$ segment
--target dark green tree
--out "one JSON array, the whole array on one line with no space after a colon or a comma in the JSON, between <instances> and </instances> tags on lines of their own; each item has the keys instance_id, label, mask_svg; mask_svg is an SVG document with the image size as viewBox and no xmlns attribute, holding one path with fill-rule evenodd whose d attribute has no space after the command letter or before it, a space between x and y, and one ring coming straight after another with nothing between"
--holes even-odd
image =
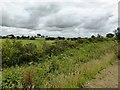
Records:
<instances>
[{"instance_id":1,"label":"dark green tree","mask_svg":"<svg viewBox=\"0 0 120 90\"><path fill-rule=\"evenodd\" d=\"M107 39L108 38L111 38L115 36L113 35L115 34L110 33L106 34Z\"/></svg>"},{"instance_id":2,"label":"dark green tree","mask_svg":"<svg viewBox=\"0 0 120 90\"><path fill-rule=\"evenodd\" d=\"M120 28L118 26L117 30L113 31L115 32L115 36L119 43L120 41Z\"/></svg>"},{"instance_id":3,"label":"dark green tree","mask_svg":"<svg viewBox=\"0 0 120 90\"><path fill-rule=\"evenodd\" d=\"M118 26L117 30L114 31L115 33L116 38L118 42L118 58L120 61L120 28Z\"/></svg>"}]
</instances>

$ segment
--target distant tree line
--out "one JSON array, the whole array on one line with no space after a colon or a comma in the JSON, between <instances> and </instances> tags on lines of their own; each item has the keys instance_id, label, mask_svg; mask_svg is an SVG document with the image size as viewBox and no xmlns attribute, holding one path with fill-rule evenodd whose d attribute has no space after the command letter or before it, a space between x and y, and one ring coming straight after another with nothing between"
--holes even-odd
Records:
<instances>
[{"instance_id":1,"label":"distant tree line","mask_svg":"<svg viewBox=\"0 0 120 90\"><path fill-rule=\"evenodd\" d=\"M26 39L35 40L36 36L23 36L25 35L19 36L15 36L12 34L4 36L0 36L0 38L5 39L7 38L12 39Z\"/></svg>"},{"instance_id":2,"label":"distant tree line","mask_svg":"<svg viewBox=\"0 0 120 90\"><path fill-rule=\"evenodd\" d=\"M72 41L81 39L81 37L75 37L71 38L59 37L61 36L56 37L44 36L40 34L37 34L37 36L23 36L25 35L20 36L16 36L12 34L4 36L0 36L0 38L5 39L7 38L12 39L24 39L35 40L37 38L44 38L46 40L72 40ZM91 38L93 39L104 38L104 37L98 34L97 36L92 35ZM106 37L109 38L113 38L114 36L114 34L110 33L106 34ZM87 40L87 37L86 38ZM118 38L119 38L119 37L118 36Z\"/></svg>"},{"instance_id":3,"label":"distant tree line","mask_svg":"<svg viewBox=\"0 0 120 90\"><path fill-rule=\"evenodd\" d=\"M67 40L65 39L73 41L78 40L83 38L79 37L75 37L71 38L59 37L47 37L49 36L45 37L45 40ZM90 38L85 37L87 38L85 39L90 39L91 38L96 39L100 38L101 39L105 38L104 37L98 34L97 36L92 35ZM111 33L107 33L109 34L106 34L106 38L113 38L114 36L115 35Z\"/></svg>"}]
</instances>

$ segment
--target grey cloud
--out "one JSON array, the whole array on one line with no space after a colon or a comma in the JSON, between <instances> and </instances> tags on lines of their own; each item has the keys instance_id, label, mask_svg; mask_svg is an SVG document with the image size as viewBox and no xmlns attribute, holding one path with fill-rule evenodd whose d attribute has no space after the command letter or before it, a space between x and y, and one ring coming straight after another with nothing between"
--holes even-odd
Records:
<instances>
[{"instance_id":1,"label":"grey cloud","mask_svg":"<svg viewBox=\"0 0 120 90\"><path fill-rule=\"evenodd\" d=\"M107 11L107 9L104 9L104 5L101 3L90 3L92 2L87 3L87 2L83 4L84 3L46 3L42 2L35 5L30 6L26 4L26 6L24 9L28 15L29 16L25 15L25 17L23 12L23 15L14 15L15 13L14 8L10 14L9 14L6 9L2 15L3 22L0 25L10 27L15 27L17 28L12 31L12 28L11 31L12 32L15 30L17 34L20 33L24 32L24 30L25 30L25 33L35 34L36 33L41 33L45 35L56 35L67 36L71 36L69 37L76 36L87 36L96 33L101 33L103 34L110 31L111 29L115 28L115 25L116 19L113 17L111 12ZM4 29L6 34L7 32L9 33L7 29ZM27 28L27 29L21 29L21 30L18 28ZM20 30L18 33L17 30ZM99 4L99 7L95 7L98 6ZM14 12L13 14L11 13ZM17 9L16 7L15 9ZM114 27L113 25L114 23ZM114 19L111 19L112 18Z\"/></svg>"},{"instance_id":2,"label":"grey cloud","mask_svg":"<svg viewBox=\"0 0 120 90\"><path fill-rule=\"evenodd\" d=\"M49 27L53 27L64 28L62 29L75 26L80 24L80 21L76 20L75 21L73 16L73 18L66 17L62 16L64 17L56 17L53 19L47 21L46 25Z\"/></svg>"},{"instance_id":3,"label":"grey cloud","mask_svg":"<svg viewBox=\"0 0 120 90\"><path fill-rule=\"evenodd\" d=\"M23 22L26 21L26 18L25 18L21 16L15 16L7 12L8 11L3 9L2 14L0 15L2 23L1 21L0 25L2 26L15 27L22 27L24 25ZM13 12L12 10L11 12Z\"/></svg>"},{"instance_id":4,"label":"grey cloud","mask_svg":"<svg viewBox=\"0 0 120 90\"><path fill-rule=\"evenodd\" d=\"M108 21L111 16L105 15L106 16L96 17L92 18L94 19L90 19L86 20L83 27L87 29L97 30L100 29L106 25Z\"/></svg>"},{"instance_id":5,"label":"grey cloud","mask_svg":"<svg viewBox=\"0 0 120 90\"><path fill-rule=\"evenodd\" d=\"M45 27L44 29L51 31L63 31L63 29L62 28L54 27Z\"/></svg>"},{"instance_id":6,"label":"grey cloud","mask_svg":"<svg viewBox=\"0 0 120 90\"><path fill-rule=\"evenodd\" d=\"M11 23L12 19L8 17L10 16L9 15L6 11L6 13L2 13L2 15L0 17L1 17L1 21L2 21L0 24L0 25L5 26L11 26L12 25L12 21Z\"/></svg>"},{"instance_id":7,"label":"grey cloud","mask_svg":"<svg viewBox=\"0 0 120 90\"><path fill-rule=\"evenodd\" d=\"M0 32L1 35L7 35L5 34L9 35L8 34L21 35L27 35L27 34L30 35L31 30L29 29L20 28L12 27L0 26L0 30L1 34ZM28 33L29 33L30 34L28 34Z\"/></svg>"},{"instance_id":8,"label":"grey cloud","mask_svg":"<svg viewBox=\"0 0 120 90\"><path fill-rule=\"evenodd\" d=\"M41 3L37 6L34 6L26 8L25 10L27 10L30 14L32 16L35 18L37 18L34 16L41 16L39 17L44 16L49 15L49 14L57 12L59 9L57 4L55 3Z\"/></svg>"},{"instance_id":9,"label":"grey cloud","mask_svg":"<svg viewBox=\"0 0 120 90\"><path fill-rule=\"evenodd\" d=\"M57 31L60 27L62 30L60 31L64 31L64 30L69 32L70 31L74 32L74 29L77 28L79 32L76 33L86 32L85 33L91 32L94 33L94 32L98 32L102 31L102 33L105 29L103 28L106 27L107 23L108 25L109 20L112 16L112 14L111 13L103 12L99 12L102 11L98 9L97 11L97 8L95 12L94 10L94 13L90 15L88 13L90 12L85 11L87 12L82 11L80 12L78 11L76 15L76 12L71 12L67 11L62 13L59 13L63 11L62 10L54 15L49 17L46 22L45 25L48 27L57 27L56 29ZM85 31L81 31L82 27L84 30Z\"/></svg>"},{"instance_id":10,"label":"grey cloud","mask_svg":"<svg viewBox=\"0 0 120 90\"><path fill-rule=\"evenodd\" d=\"M68 11L64 11L64 9L62 9L62 10L55 14L49 17L45 23L46 26L51 27L64 28L62 29L72 27L79 25L82 21L82 18L81 20L79 13L78 15L74 13Z\"/></svg>"},{"instance_id":11,"label":"grey cloud","mask_svg":"<svg viewBox=\"0 0 120 90\"><path fill-rule=\"evenodd\" d=\"M2 14L2 24L0 25L5 26L11 26L25 28L32 29L36 29L36 27L37 27L39 23L39 19L48 15L53 14L51 13L55 13L59 10L59 6L55 3L42 3L38 4L38 6L29 6L26 8L24 9L28 12L29 16L26 18L25 18L21 16L17 17L19 16L9 16L9 14L7 14L7 11L3 11L5 12ZM13 10L12 12L14 12Z\"/></svg>"},{"instance_id":12,"label":"grey cloud","mask_svg":"<svg viewBox=\"0 0 120 90\"><path fill-rule=\"evenodd\" d=\"M120 28L120 0L118 3L118 25Z\"/></svg>"},{"instance_id":13,"label":"grey cloud","mask_svg":"<svg viewBox=\"0 0 120 90\"><path fill-rule=\"evenodd\" d=\"M54 3L44 3L46 4L41 4L38 6L26 8L26 12L27 10L29 14L29 20L26 22L23 23L27 26L25 27L28 28L34 29L38 26L39 22L43 22L38 20L41 20L39 19L48 15L50 15L57 12L59 9L58 5L57 5Z\"/></svg>"}]
</instances>

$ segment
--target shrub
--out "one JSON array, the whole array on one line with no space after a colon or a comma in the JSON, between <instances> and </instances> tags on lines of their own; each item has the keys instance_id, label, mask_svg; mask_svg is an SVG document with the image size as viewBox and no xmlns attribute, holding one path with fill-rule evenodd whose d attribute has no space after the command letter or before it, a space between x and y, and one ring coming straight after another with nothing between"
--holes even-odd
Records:
<instances>
[{"instance_id":1,"label":"shrub","mask_svg":"<svg viewBox=\"0 0 120 90\"><path fill-rule=\"evenodd\" d=\"M2 51L2 63L3 67L8 67L22 64L23 63L27 63L33 61L38 61L39 59L40 53L35 44L31 43L23 45L22 42L13 40L5 40L7 41L3 42Z\"/></svg>"},{"instance_id":2,"label":"shrub","mask_svg":"<svg viewBox=\"0 0 120 90\"><path fill-rule=\"evenodd\" d=\"M44 43L43 48L43 55L44 57L47 56L51 57L59 54L63 52L63 51L68 49L71 48L75 47L75 43L71 42L73 41L61 40L62 41L57 40L52 44L54 45L49 45L46 43Z\"/></svg>"},{"instance_id":3,"label":"shrub","mask_svg":"<svg viewBox=\"0 0 120 90\"><path fill-rule=\"evenodd\" d=\"M23 44L21 42L17 42L14 40L7 40L1 45L3 45L2 48L2 61L3 67L10 66L14 65L20 62L19 58L20 59L19 55L20 56L22 52L20 51L23 50Z\"/></svg>"},{"instance_id":4,"label":"shrub","mask_svg":"<svg viewBox=\"0 0 120 90\"><path fill-rule=\"evenodd\" d=\"M35 40L35 37L30 37L30 40Z\"/></svg>"},{"instance_id":5,"label":"shrub","mask_svg":"<svg viewBox=\"0 0 120 90\"><path fill-rule=\"evenodd\" d=\"M35 44L31 43L24 45L23 52L22 50L22 55L20 57L21 60L24 60L24 63L31 62L31 61L35 61L35 62L39 60L40 53Z\"/></svg>"},{"instance_id":6,"label":"shrub","mask_svg":"<svg viewBox=\"0 0 120 90\"><path fill-rule=\"evenodd\" d=\"M5 77L2 77L2 86L3 90L5 88L14 88L20 86L18 85L22 86L19 84L23 81L23 77L22 79L20 69L18 70L14 69L16 68L11 67L11 70L7 69L3 72L5 73L1 73L3 74L1 75Z\"/></svg>"},{"instance_id":7,"label":"shrub","mask_svg":"<svg viewBox=\"0 0 120 90\"><path fill-rule=\"evenodd\" d=\"M83 39L79 39L75 42L81 44L89 43L89 39L81 38Z\"/></svg>"}]
</instances>

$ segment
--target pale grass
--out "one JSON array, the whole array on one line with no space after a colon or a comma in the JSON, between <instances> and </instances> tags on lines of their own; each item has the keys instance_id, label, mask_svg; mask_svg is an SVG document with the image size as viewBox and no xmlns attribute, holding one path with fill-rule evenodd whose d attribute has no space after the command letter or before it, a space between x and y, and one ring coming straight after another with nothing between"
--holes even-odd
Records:
<instances>
[{"instance_id":1,"label":"pale grass","mask_svg":"<svg viewBox=\"0 0 120 90\"><path fill-rule=\"evenodd\" d=\"M47 83L46 84L47 87L53 87L60 88L65 87L63 88L72 87L80 87L83 83L84 85L84 83L87 79L84 78L86 78L86 74L88 76L90 76L90 78L87 78L90 79L94 77L92 76L94 76L101 70L105 68L109 65L111 61L113 61L114 56L115 58L115 53L107 53L105 56L98 60L92 60L89 62L83 64L77 67L74 71L74 74L73 72L66 76L63 74L58 75L56 79L55 77L51 82Z\"/></svg>"},{"instance_id":2,"label":"pale grass","mask_svg":"<svg viewBox=\"0 0 120 90\"><path fill-rule=\"evenodd\" d=\"M2 48L2 38L0 41L0 51Z\"/></svg>"},{"instance_id":3,"label":"pale grass","mask_svg":"<svg viewBox=\"0 0 120 90\"><path fill-rule=\"evenodd\" d=\"M2 66L2 51L1 53L2 47L2 40L0 40L0 67ZM0 88L1 90L2 78L2 74L1 67L0 69Z\"/></svg>"},{"instance_id":4,"label":"pale grass","mask_svg":"<svg viewBox=\"0 0 120 90\"><path fill-rule=\"evenodd\" d=\"M0 70L0 88L1 90L2 82L2 72Z\"/></svg>"}]
</instances>

